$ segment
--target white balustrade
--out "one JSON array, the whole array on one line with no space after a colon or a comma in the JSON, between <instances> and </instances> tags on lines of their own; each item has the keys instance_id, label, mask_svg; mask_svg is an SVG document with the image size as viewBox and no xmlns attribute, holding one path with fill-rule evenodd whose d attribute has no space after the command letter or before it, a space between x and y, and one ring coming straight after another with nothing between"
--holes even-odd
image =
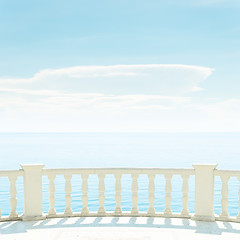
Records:
<instances>
[{"instance_id":1,"label":"white balustrade","mask_svg":"<svg viewBox=\"0 0 240 240\"><path fill-rule=\"evenodd\" d=\"M72 189L71 186L71 181L72 175L70 174L66 174L64 175L65 181L65 201L66 207L64 213L65 215L70 216L72 215L71 202L72 199L71 194Z\"/></svg>"},{"instance_id":2,"label":"white balustrade","mask_svg":"<svg viewBox=\"0 0 240 240\"><path fill-rule=\"evenodd\" d=\"M8 217L4 216L2 216L2 212L0 207L0 221L4 221L5 219L10 220L17 220L22 218L18 215L16 208L17 210L17 191L16 182L19 176L23 176L23 171L21 170L2 170L4 171L0 171L0 177L4 177L9 179L8 180L10 184L9 192L10 198L9 197L10 208L10 212ZM1 199L1 194L0 197ZM0 182L1 184L1 180ZM0 187L1 189L1 185Z\"/></svg>"},{"instance_id":3,"label":"white balustrade","mask_svg":"<svg viewBox=\"0 0 240 240\"><path fill-rule=\"evenodd\" d=\"M134 174L130 175L132 176L132 207L131 214L134 216L138 214L138 205L137 207L138 203L138 174Z\"/></svg>"},{"instance_id":4,"label":"white balustrade","mask_svg":"<svg viewBox=\"0 0 240 240\"><path fill-rule=\"evenodd\" d=\"M228 218L229 216L227 208L228 208L228 182L230 177L226 175L222 175L224 176L220 176L220 177L222 181L222 192L221 190L222 196L221 203L222 207L222 211L220 215L221 218Z\"/></svg>"},{"instance_id":5,"label":"white balustrade","mask_svg":"<svg viewBox=\"0 0 240 240\"><path fill-rule=\"evenodd\" d=\"M120 215L122 213L121 204L121 177L122 175L118 173L116 173L115 176L115 200L116 202L115 215Z\"/></svg>"},{"instance_id":6,"label":"white balustrade","mask_svg":"<svg viewBox=\"0 0 240 240\"><path fill-rule=\"evenodd\" d=\"M105 215L105 210L104 206L105 194L104 196L105 190L105 186L104 182L105 174L98 174L99 182L99 204L98 215L103 216Z\"/></svg>"},{"instance_id":7,"label":"white balustrade","mask_svg":"<svg viewBox=\"0 0 240 240\"><path fill-rule=\"evenodd\" d=\"M88 204L88 174L85 173L81 175L82 177L82 210L81 214L85 216L89 215Z\"/></svg>"},{"instance_id":8,"label":"white balustrade","mask_svg":"<svg viewBox=\"0 0 240 240\"><path fill-rule=\"evenodd\" d=\"M239 194L238 199L238 212L239 210L237 217L237 218L240 222L240 183L239 185L239 189L238 196ZM238 178L239 184L240 182L240 175Z\"/></svg>"},{"instance_id":9,"label":"white balustrade","mask_svg":"<svg viewBox=\"0 0 240 240\"><path fill-rule=\"evenodd\" d=\"M168 216L172 215L171 204L171 187L172 189L171 184L172 174L166 174L164 175L165 179L165 207L164 214Z\"/></svg>"},{"instance_id":10,"label":"white balustrade","mask_svg":"<svg viewBox=\"0 0 240 240\"><path fill-rule=\"evenodd\" d=\"M16 197L17 193L16 184L17 176L15 175L11 175L9 176L10 186L10 205L11 207L10 218L13 218L18 216L16 209L17 205L17 199Z\"/></svg>"},{"instance_id":11,"label":"white balustrade","mask_svg":"<svg viewBox=\"0 0 240 240\"><path fill-rule=\"evenodd\" d=\"M184 174L182 175L181 175L183 183L182 184L182 203L183 207L181 212L181 216L184 217L189 217L188 202L188 198L189 186L188 182L189 178L189 175L188 174Z\"/></svg>"},{"instance_id":12,"label":"white balustrade","mask_svg":"<svg viewBox=\"0 0 240 240\"><path fill-rule=\"evenodd\" d=\"M222 181L222 213L215 219L229 221L236 221L240 222L240 186L239 189L239 213L235 218L229 217L228 210L228 181L230 177L237 177L240 183L240 171L220 170L215 170L216 164L205 165L201 164L195 164L193 169L171 169L149 168L121 168L117 169L111 168L100 169L96 168L74 169L43 169L43 165L22 165L23 170L15 171L0 171L0 177L8 177L10 184L10 190L9 188L11 210L8 219L21 219L25 220L44 219L44 217L71 216L146 216L181 217L192 218L198 220L215 221L214 210L214 177L219 176ZM98 176L99 206L97 213L90 213L88 207L88 178L90 174L94 174ZM124 174L130 174L132 181L132 207L131 212L124 212L121 207L122 187L121 179ZM82 208L80 213L74 212L71 208L72 198L71 194L72 190L71 180L73 175L81 175L82 181L82 188L78 195L82 195ZM108 212L105 208L105 178L108 173L115 177L115 202L116 206L114 212ZM156 212L155 207L155 177L158 175L163 175L165 179L165 208L163 213ZM182 179L182 198L178 200L182 207L181 213L173 213L171 208L172 194L172 177L175 175L180 175ZM57 174L65 177L65 209L64 213L58 213L55 208L55 204L58 200L55 195L55 181ZM142 199L138 199L138 192L143 191L138 185L138 177L142 174L148 176L148 208L147 212L139 212L138 203ZM17 196L16 181L18 176L24 176L24 212L23 217L17 215ZM42 215L42 175L48 176L49 184L49 208L47 216ZM193 217L189 212L188 206L189 196L189 179L191 175L195 175L195 211ZM0 221L7 218L2 216L0 210Z\"/></svg>"},{"instance_id":13,"label":"white balustrade","mask_svg":"<svg viewBox=\"0 0 240 240\"><path fill-rule=\"evenodd\" d=\"M49 209L48 214L49 216L53 216L56 215L55 204L55 186L54 182L56 175L54 174L50 174L48 175L49 183Z\"/></svg>"},{"instance_id":14,"label":"white balustrade","mask_svg":"<svg viewBox=\"0 0 240 240\"><path fill-rule=\"evenodd\" d=\"M147 214L150 216L153 216L155 213L154 203L155 199L155 184L154 182L155 178L155 174L148 174L149 183L148 187L149 197L148 195L149 202L149 206Z\"/></svg>"}]
</instances>

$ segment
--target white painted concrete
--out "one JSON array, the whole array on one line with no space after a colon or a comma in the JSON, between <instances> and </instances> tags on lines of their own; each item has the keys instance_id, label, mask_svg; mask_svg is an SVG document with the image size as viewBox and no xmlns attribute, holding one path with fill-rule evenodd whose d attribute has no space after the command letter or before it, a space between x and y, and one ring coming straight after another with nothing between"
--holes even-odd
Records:
<instances>
[{"instance_id":1,"label":"white painted concrete","mask_svg":"<svg viewBox=\"0 0 240 240\"><path fill-rule=\"evenodd\" d=\"M24 176L23 174L24 180L24 211L23 220L34 219L39 219L43 217L42 208L42 170L44 166L43 164L37 164L33 165L21 165L21 166L24 171Z\"/></svg>"},{"instance_id":2,"label":"white painted concrete","mask_svg":"<svg viewBox=\"0 0 240 240\"><path fill-rule=\"evenodd\" d=\"M240 200L238 212L235 216L229 216L228 209L228 180L232 177L237 177L240 183L240 170L216 170L216 164L193 164L194 169L160 168L83 168L43 169L44 164L22 165L22 169L17 171L13 170L7 171L6 170L0 171L0 177L8 177L10 182L10 188L9 190L10 196L9 200L11 208L10 215L1 217L1 208L0 211L0 221L11 220L36 220L57 217L88 217L95 216L99 217L106 216L110 217L117 216L144 217L172 217L191 218L192 216L189 212L188 206L189 180L192 175L195 177L195 210L193 220L212 221L219 220L240 222ZM99 208L97 213L89 212L88 205L88 198L89 192L87 178L92 174L97 175L99 180ZM131 175L132 181L132 208L130 213L123 212L121 208L121 194L122 190L125 186L121 186L121 176L125 174ZM115 199L116 207L114 213L105 210L105 188L104 177L109 174L114 175L116 180L115 183ZM163 175L165 179L165 200L164 198L165 210L162 212L156 212L154 207L155 201L155 185L154 180L156 175ZM138 205L139 200L138 195L139 189L138 184L138 179L139 175L147 175L149 180L148 189L148 210L145 212L139 212ZM81 212L76 212L71 209L72 193L72 188L71 181L73 175L79 175L82 179L82 188L78 195L82 195L82 207ZM65 177L65 208L64 213L59 213L55 208L55 202L60 200L56 198L54 180L59 174ZM182 196L176 200L178 204L182 204L182 210L177 213L173 213L171 208L173 195L171 182L173 175L179 175L183 178L179 185L182 190ZM222 188L221 192L222 196L221 203L222 212L219 216L214 214L214 180L217 175L222 181ZM23 176L24 180L24 206L23 215L19 216L17 212L17 188L16 184L17 178ZM42 176L47 176L49 180L49 208L47 216L42 214ZM238 194L238 199L240 199L240 190Z\"/></svg>"},{"instance_id":3,"label":"white painted concrete","mask_svg":"<svg viewBox=\"0 0 240 240\"><path fill-rule=\"evenodd\" d=\"M208 222L196 221L187 219L165 218L131 217L106 217L102 218L98 217L91 217L83 218L73 217L71 218L57 218L35 221L18 221L0 222L0 240L11 240L15 239L20 240L36 240L40 239L55 240L98 240L102 239L107 240L151 240L155 239L178 240L196 240L223 240L240 240L240 223L220 222Z\"/></svg>"},{"instance_id":4,"label":"white painted concrete","mask_svg":"<svg viewBox=\"0 0 240 240\"><path fill-rule=\"evenodd\" d=\"M215 220L214 211L214 171L217 166L217 164L193 164L193 166L195 170L195 212L193 218L193 219L197 220L208 221L213 221Z\"/></svg>"}]
</instances>

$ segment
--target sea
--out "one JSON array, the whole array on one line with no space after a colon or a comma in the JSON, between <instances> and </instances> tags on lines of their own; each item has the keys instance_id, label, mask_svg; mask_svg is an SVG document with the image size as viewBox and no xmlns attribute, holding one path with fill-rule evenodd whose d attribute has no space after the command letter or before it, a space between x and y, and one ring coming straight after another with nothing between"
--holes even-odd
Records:
<instances>
[{"instance_id":1,"label":"sea","mask_svg":"<svg viewBox=\"0 0 240 240\"><path fill-rule=\"evenodd\" d=\"M21 164L34 164L39 163L44 164L46 168L79 168L92 167L96 168L119 167L131 167L186 168L192 168L193 163L218 163L217 169L227 169L240 170L240 133L125 133L119 133L0 133L0 170L19 170ZM228 211L230 215L234 216L238 215L239 187L239 180L233 177L229 181L229 198ZM171 207L173 212L180 212L182 207L182 182L180 176L175 175L172 179L172 198ZM105 205L106 211L114 211L115 205L115 180L113 175L105 175ZM139 184L138 199L138 206L140 213L148 210L148 179L146 175L140 175L138 179ZM9 190L10 185L8 179L0 177L0 209L3 216L10 215ZM164 196L165 181L163 175L157 175L155 179L155 208L157 212L163 212L165 207ZM81 188L82 181L80 176L74 175L72 179L72 210L79 213L82 207ZM98 211L98 179L96 175L90 175L88 179L89 191L89 199L88 206L90 211L94 212ZM121 204L123 211L131 211L131 175L122 175L122 197ZM63 176L57 176L55 180L56 192L55 191L56 200L55 207L57 212L64 212L65 204L64 186L65 182ZM17 181L17 208L18 214L23 214L23 180L20 176ZM215 185L215 213L219 214L221 210L221 180L216 176ZM48 196L48 178L43 176L43 212L47 213L49 209ZM194 176L189 178L189 211L194 213Z\"/></svg>"}]
</instances>

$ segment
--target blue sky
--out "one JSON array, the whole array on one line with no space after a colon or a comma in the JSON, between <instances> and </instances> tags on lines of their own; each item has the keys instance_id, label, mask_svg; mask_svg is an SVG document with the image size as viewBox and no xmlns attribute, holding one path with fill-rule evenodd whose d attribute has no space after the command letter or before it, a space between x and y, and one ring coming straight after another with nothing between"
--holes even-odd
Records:
<instances>
[{"instance_id":1,"label":"blue sky","mask_svg":"<svg viewBox=\"0 0 240 240\"><path fill-rule=\"evenodd\" d=\"M0 131L202 131L240 131L240 66L240 2L236 0L205 0L193 1L187 0L109 1L10 1L0 0Z\"/></svg>"}]
</instances>

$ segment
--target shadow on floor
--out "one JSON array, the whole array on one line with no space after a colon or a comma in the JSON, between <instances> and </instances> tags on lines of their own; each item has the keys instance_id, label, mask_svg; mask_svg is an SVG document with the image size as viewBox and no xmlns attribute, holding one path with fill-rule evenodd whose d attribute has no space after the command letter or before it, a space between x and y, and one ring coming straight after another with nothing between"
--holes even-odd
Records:
<instances>
[{"instance_id":1,"label":"shadow on floor","mask_svg":"<svg viewBox=\"0 0 240 240\"><path fill-rule=\"evenodd\" d=\"M240 234L240 223L220 222L205 222L195 221L187 219L167 218L133 217L86 217L73 217L71 218L57 218L49 219L38 221L23 221L1 222L0 225L0 234L26 233L28 230L41 229L71 228L92 227L132 227L139 228L137 227L146 228L178 229L193 230L195 233L206 234L220 235L225 232L232 233L236 233Z\"/></svg>"}]
</instances>

